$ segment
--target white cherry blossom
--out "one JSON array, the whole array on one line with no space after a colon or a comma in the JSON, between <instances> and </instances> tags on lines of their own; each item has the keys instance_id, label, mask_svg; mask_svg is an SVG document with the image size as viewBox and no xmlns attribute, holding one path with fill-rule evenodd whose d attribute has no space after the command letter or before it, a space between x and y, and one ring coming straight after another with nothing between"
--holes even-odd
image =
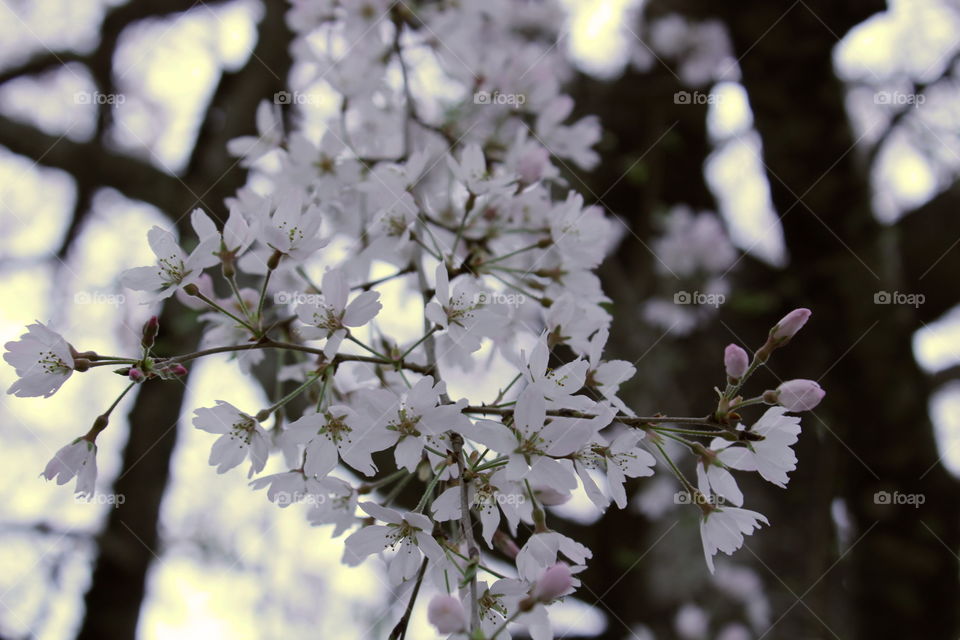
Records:
<instances>
[{"instance_id":1,"label":"white cherry blossom","mask_svg":"<svg viewBox=\"0 0 960 640\"><path fill-rule=\"evenodd\" d=\"M195 283L200 278L203 269L217 264L218 260L215 254L219 247L218 239L212 236L206 236L189 255L180 247L174 235L169 231L155 226L147 234L149 244L156 257L156 266L135 267L122 273L120 277L121 284L127 288L147 292L144 302L152 302L170 297L179 289L189 284Z\"/></svg>"},{"instance_id":2,"label":"white cherry blossom","mask_svg":"<svg viewBox=\"0 0 960 640\"><path fill-rule=\"evenodd\" d=\"M375 291L364 291L348 303L350 290L344 272L339 269L331 269L324 274L321 285L324 301L298 306L297 315L307 326L299 329L300 336L307 339L327 338L323 353L329 358L336 354L349 329L363 326L372 320L379 312L383 305L378 301L379 293Z\"/></svg>"},{"instance_id":3,"label":"white cherry blossom","mask_svg":"<svg viewBox=\"0 0 960 640\"><path fill-rule=\"evenodd\" d=\"M56 479L58 485L62 485L77 477L75 493L79 495L88 497L94 495L97 472L96 458L97 448L95 443L86 438L82 437L63 447L54 454L41 475L48 480Z\"/></svg>"},{"instance_id":4,"label":"white cherry blossom","mask_svg":"<svg viewBox=\"0 0 960 640\"><path fill-rule=\"evenodd\" d=\"M21 335L19 340L6 342L4 360L14 368L18 378L10 387L6 393L21 397L49 397L55 393L72 374L74 370L74 359L71 348L64 338L38 321L27 327L27 333Z\"/></svg>"},{"instance_id":5,"label":"white cherry blossom","mask_svg":"<svg viewBox=\"0 0 960 640\"><path fill-rule=\"evenodd\" d=\"M221 474L237 466L249 456L251 463L248 477L263 470L269 453L269 443L266 433L255 418L241 411L226 401L217 401L217 406L196 409L193 421L194 426L209 433L220 434L220 438L213 445L209 459L209 464L217 467L217 472Z\"/></svg>"},{"instance_id":6,"label":"white cherry blossom","mask_svg":"<svg viewBox=\"0 0 960 640\"><path fill-rule=\"evenodd\" d=\"M414 576L419 568L422 559L425 554L430 560L440 561L445 553L432 535L433 522L423 514L410 512L404 513L385 507L373 502L364 502L359 505L366 513L386 524L365 526L349 536L345 541L344 560L348 565L356 566L371 554L383 552L388 549L397 551L390 562L388 573L392 583L397 584Z\"/></svg>"},{"instance_id":7,"label":"white cherry blossom","mask_svg":"<svg viewBox=\"0 0 960 640\"><path fill-rule=\"evenodd\" d=\"M610 443L600 434L596 434L588 445L575 454L575 467L587 494L598 508L605 510L611 499L622 509L626 507L627 498L624 486L626 479L653 475L656 459L639 444L644 438L644 433L637 429L626 429ZM610 497L605 496L597 486L589 472L594 469L605 473Z\"/></svg>"},{"instance_id":8,"label":"white cherry blossom","mask_svg":"<svg viewBox=\"0 0 960 640\"><path fill-rule=\"evenodd\" d=\"M735 507L715 507L701 517L700 528L706 562L711 573L715 572L713 557L719 550L730 555L743 545L745 535L749 535L759 528L759 523L769 524L765 516L757 512Z\"/></svg>"},{"instance_id":9,"label":"white cherry blossom","mask_svg":"<svg viewBox=\"0 0 960 640\"><path fill-rule=\"evenodd\" d=\"M472 427L470 420L461 413L466 404L465 399L449 405L441 403L441 396L445 391L445 382L434 383L432 376L424 376L410 390L399 396L390 391L377 389L366 392L364 409L375 433L383 436L382 441L373 436L370 441L377 439L377 446L389 447L395 445L394 454L397 465L413 472L419 464L425 445L442 445L440 438L444 433L451 430L467 434Z\"/></svg>"},{"instance_id":10,"label":"white cherry blossom","mask_svg":"<svg viewBox=\"0 0 960 640\"><path fill-rule=\"evenodd\" d=\"M734 446L722 439L716 439L711 443L711 447L720 451L717 455L718 460L730 468L746 471L757 471L765 480L784 488L789 481L788 473L796 469L797 459L792 447L797 441L801 429L799 417L788 415L785 407L774 406L768 409L750 429L754 433L762 436L763 440L745 442ZM738 430L744 430L744 425L739 425Z\"/></svg>"},{"instance_id":11,"label":"white cherry blossom","mask_svg":"<svg viewBox=\"0 0 960 640\"><path fill-rule=\"evenodd\" d=\"M319 413L311 413L303 416L287 426L282 437L285 441L305 445L305 461L302 470L309 476L325 476L336 467L339 458L355 469L369 476L377 472L371 457L371 452L386 448L388 439L385 433L378 438L374 435L369 423L365 421L349 406L334 405Z\"/></svg>"}]
</instances>

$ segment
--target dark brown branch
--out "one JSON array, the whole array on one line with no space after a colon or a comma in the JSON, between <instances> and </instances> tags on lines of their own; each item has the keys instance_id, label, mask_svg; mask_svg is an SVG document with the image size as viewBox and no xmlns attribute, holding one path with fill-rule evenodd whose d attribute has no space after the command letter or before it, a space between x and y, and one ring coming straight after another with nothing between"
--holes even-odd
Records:
<instances>
[{"instance_id":1,"label":"dark brown branch","mask_svg":"<svg viewBox=\"0 0 960 640\"><path fill-rule=\"evenodd\" d=\"M52 52L44 50L15 66L9 67L0 71L0 84L19 77L40 74L55 70L71 62L83 62L88 58L84 55L76 52L65 51L59 52Z\"/></svg>"},{"instance_id":2,"label":"dark brown branch","mask_svg":"<svg viewBox=\"0 0 960 640\"><path fill-rule=\"evenodd\" d=\"M130 198L144 201L165 210L180 199L176 194L184 188L176 178L139 159L104 150L95 142L76 142L64 137L50 136L27 124L20 123L0 115L0 143L12 152L29 158L41 165L58 169L73 174L94 156L100 154L99 165L101 169L99 179L102 186L114 188Z\"/></svg>"}]
</instances>

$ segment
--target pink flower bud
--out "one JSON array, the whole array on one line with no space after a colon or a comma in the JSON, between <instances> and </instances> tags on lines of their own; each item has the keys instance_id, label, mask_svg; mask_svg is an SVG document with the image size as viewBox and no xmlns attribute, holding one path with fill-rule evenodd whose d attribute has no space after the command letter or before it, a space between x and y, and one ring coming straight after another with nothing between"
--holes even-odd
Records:
<instances>
[{"instance_id":1,"label":"pink flower bud","mask_svg":"<svg viewBox=\"0 0 960 640\"><path fill-rule=\"evenodd\" d=\"M569 566L563 563L557 563L545 570L536 583L531 592L531 597L544 603L548 603L565 594L573 587L573 580Z\"/></svg>"},{"instance_id":2,"label":"pink flower bud","mask_svg":"<svg viewBox=\"0 0 960 640\"><path fill-rule=\"evenodd\" d=\"M132 382L141 382L145 377L142 371L135 367L131 367L127 375Z\"/></svg>"},{"instance_id":3,"label":"pink flower bud","mask_svg":"<svg viewBox=\"0 0 960 640\"><path fill-rule=\"evenodd\" d=\"M825 392L816 381L802 379L794 379L782 383L777 389L777 399L778 403L791 411L809 411L818 405L825 395Z\"/></svg>"},{"instance_id":4,"label":"pink flower bud","mask_svg":"<svg viewBox=\"0 0 960 640\"><path fill-rule=\"evenodd\" d=\"M511 560L516 558L519 553L520 549L516 542L509 536L498 529L493 536L493 544L498 550Z\"/></svg>"},{"instance_id":5,"label":"pink flower bud","mask_svg":"<svg viewBox=\"0 0 960 640\"><path fill-rule=\"evenodd\" d=\"M442 634L458 633L467 630L467 617L460 600L452 595L441 594L433 597L428 606L428 621L435 626L438 632Z\"/></svg>"},{"instance_id":6,"label":"pink flower bud","mask_svg":"<svg viewBox=\"0 0 960 640\"><path fill-rule=\"evenodd\" d=\"M746 372L749 366L749 357L745 350L734 344L730 344L725 348L724 355L724 363L727 377L738 381Z\"/></svg>"},{"instance_id":7,"label":"pink flower bud","mask_svg":"<svg viewBox=\"0 0 960 640\"><path fill-rule=\"evenodd\" d=\"M177 376L182 376L187 375L188 371L184 365L177 363L166 370L171 374Z\"/></svg>"},{"instance_id":8,"label":"pink flower bud","mask_svg":"<svg viewBox=\"0 0 960 640\"><path fill-rule=\"evenodd\" d=\"M771 340L778 343L784 343L788 341L805 325L812 313L808 308L799 308L793 310L783 317L771 331L770 336Z\"/></svg>"},{"instance_id":9,"label":"pink flower bud","mask_svg":"<svg viewBox=\"0 0 960 640\"><path fill-rule=\"evenodd\" d=\"M157 316L151 316L143 327L141 345L145 348L149 348L153 347L159 328L159 321Z\"/></svg>"}]
</instances>

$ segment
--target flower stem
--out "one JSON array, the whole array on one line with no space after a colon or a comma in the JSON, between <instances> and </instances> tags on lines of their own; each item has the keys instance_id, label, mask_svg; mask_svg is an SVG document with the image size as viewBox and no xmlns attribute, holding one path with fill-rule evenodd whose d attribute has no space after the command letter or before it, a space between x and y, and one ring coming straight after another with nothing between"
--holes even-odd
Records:
<instances>
[{"instance_id":1,"label":"flower stem","mask_svg":"<svg viewBox=\"0 0 960 640\"><path fill-rule=\"evenodd\" d=\"M415 343L405 351L398 359L402 360L405 358L417 347L432 336L439 328L439 325L434 325L430 330Z\"/></svg>"},{"instance_id":2,"label":"flower stem","mask_svg":"<svg viewBox=\"0 0 960 640\"><path fill-rule=\"evenodd\" d=\"M728 411L735 411L744 407L762 404L766 403L762 396L751 398L743 401L730 407Z\"/></svg>"},{"instance_id":3,"label":"flower stem","mask_svg":"<svg viewBox=\"0 0 960 640\"><path fill-rule=\"evenodd\" d=\"M755 353L745 373L739 378L735 384L729 384L725 390L723 396L724 399L728 400L734 397L746 381L764 362L759 359Z\"/></svg>"},{"instance_id":4,"label":"flower stem","mask_svg":"<svg viewBox=\"0 0 960 640\"><path fill-rule=\"evenodd\" d=\"M238 286L235 275L231 275L227 280L244 316L250 321L250 311L247 307L246 303L243 299Z\"/></svg>"},{"instance_id":5,"label":"flower stem","mask_svg":"<svg viewBox=\"0 0 960 640\"><path fill-rule=\"evenodd\" d=\"M240 345L228 345L206 349L163 359L164 363L180 363L203 357L220 353L236 352L257 349L284 349L322 356L325 355L322 349L291 343L266 339L259 342ZM424 375L429 373L431 369L412 363L408 363L397 360L350 354L338 354L332 360L333 364L350 361L363 362L394 367L400 367Z\"/></svg>"},{"instance_id":6,"label":"flower stem","mask_svg":"<svg viewBox=\"0 0 960 640\"><path fill-rule=\"evenodd\" d=\"M361 493L368 493L371 491L391 483L410 473L405 469L400 469L378 480L361 485L360 490Z\"/></svg>"},{"instance_id":7,"label":"flower stem","mask_svg":"<svg viewBox=\"0 0 960 640\"><path fill-rule=\"evenodd\" d=\"M263 309L270 279L275 268L277 268L271 264L275 261L278 265L282 255L279 251L275 251L271 258L270 263L262 284L257 306L256 320L259 332L262 332L263 322Z\"/></svg>"},{"instance_id":8,"label":"flower stem","mask_svg":"<svg viewBox=\"0 0 960 640\"><path fill-rule=\"evenodd\" d=\"M720 431L693 430L691 429L682 429L660 426L652 426L653 430L664 435L668 432L673 433L692 436L715 437L719 435Z\"/></svg>"},{"instance_id":9,"label":"flower stem","mask_svg":"<svg viewBox=\"0 0 960 640\"><path fill-rule=\"evenodd\" d=\"M522 612L519 608L518 610L505 619L501 626L496 629L490 639L490 640L494 640L506 629L508 625L516 619Z\"/></svg>"},{"instance_id":10,"label":"flower stem","mask_svg":"<svg viewBox=\"0 0 960 640\"><path fill-rule=\"evenodd\" d=\"M433 476L427 486L414 511L418 513L422 513L424 508L425 508L432 492L441 478L441 472L446 465L444 462L434 471Z\"/></svg>"},{"instance_id":11,"label":"flower stem","mask_svg":"<svg viewBox=\"0 0 960 640\"><path fill-rule=\"evenodd\" d=\"M455 257L457 248L464 232L467 220L475 205L477 199L477 195L471 191L464 206L464 212L457 230L453 244L450 253L452 259Z\"/></svg>"},{"instance_id":12,"label":"flower stem","mask_svg":"<svg viewBox=\"0 0 960 640\"><path fill-rule=\"evenodd\" d=\"M384 507L389 507L403 489L413 478L415 474L408 474L399 481L384 498Z\"/></svg>"},{"instance_id":13,"label":"flower stem","mask_svg":"<svg viewBox=\"0 0 960 640\"><path fill-rule=\"evenodd\" d=\"M215 310L229 317L256 334L257 330L248 322L240 318L223 307L199 291L196 291L193 295L208 305Z\"/></svg>"},{"instance_id":14,"label":"flower stem","mask_svg":"<svg viewBox=\"0 0 960 640\"><path fill-rule=\"evenodd\" d=\"M391 275L363 283L352 287L352 289L369 290L374 287L394 279L414 272L415 268L413 266L409 266Z\"/></svg>"},{"instance_id":15,"label":"flower stem","mask_svg":"<svg viewBox=\"0 0 960 640\"><path fill-rule=\"evenodd\" d=\"M629 426L641 426L649 424L672 423L677 424L700 425L718 427L717 423L711 420L710 416L700 417L650 416L634 416L618 415L612 420ZM463 409L464 413L476 413L508 417L513 415L514 409L502 406L480 405L481 406L470 405ZM598 416L567 410L548 410L546 415L553 416L592 419Z\"/></svg>"},{"instance_id":16,"label":"flower stem","mask_svg":"<svg viewBox=\"0 0 960 640\"><path fill-rule=\"evenodd\" d=\"M658 442L654 442L660 453L678 479L680 480L681 484L692 496L695 490L693 486L682 473L667 453L662 444Z\"/></svg>"},{"instance_id":17,"label":"flower stem","mask_svg":"<svg viewBox=\"0 0 960 640\"><path fill-rule=\"evenodd\" d=\"M542 247L542 243L538 241L538 242L532 244L502 255L493 258L484 262L482 266L487 266L507 259L521 253Z\"/></svg>"},{"instance_id":18,"label":"flower stem","mask_svg":"<svg viewBox=\"0 0 960 640\"><path fill-rule=\"evenodd\" d=\"M258 417L263 416L261 421L266 419L271 414L298 396L321 377L316 373L310 373L302 384L272 405L258 413Z\"/></svg>"},{"instance_id":19,"label":"flower stem","mask_svg":"<svg viewBox=\"0 0 960 640\"><path fill-rule=\"evenodd\" d=\"M381 353L377 351L371 347L367 345L348 332L346 338L359 346L370 353L386 361L392 361L392 359Z\"/></svg>"},{"instance_id":20,"label":"flower stem","mask_svg":"<svg viewBox=\"0 0 960 640\"><path fill-rule=\"evenodd\" d=\"M504 579L508 577L500 573L491 569L485 565L477 563L477 567L480 569L494 576L499 579ZM464 560L469 561L468 557L460 553L456 550L449 547L445 547L446 550L450 552Z\"/></svg>"}]
</instances>

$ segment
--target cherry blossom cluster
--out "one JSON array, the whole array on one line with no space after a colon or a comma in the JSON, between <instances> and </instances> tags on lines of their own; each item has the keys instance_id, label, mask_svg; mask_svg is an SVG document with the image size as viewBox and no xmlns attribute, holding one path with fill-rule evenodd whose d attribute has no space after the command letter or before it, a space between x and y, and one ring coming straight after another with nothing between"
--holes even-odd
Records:
<instances>
[{"instance_id":1,"label":"cherry blossom cluster","mask_svg":"<svg viewBox=\"0 0 960 640\"><path fill-rule=\"evenodd\" d=\"M304 111L285 121L276 104L264 101L257 113L258 135L231 141L229 148L250 171L248 184L227 202L223 221L198 208L190 218L196 238L180 238L160 226L149 230L150 264L123 272L121 282L152 304L173 296L201 314L200 350L182 355L156 352L157 319L145 323L136 356L112 356L80 351L39 321L7 348L5 358L17 371L13 395L50 397L73 374L108 365L129 384L87 432L57 452L42 474L63 484L76 477L76 492L91 495L96 481L96 441L123 395L137 386L185 376L193 359L225 353L246 373L270 351L286 354L280 377L292 390L266 407L238 406L216 399L193 415L193 426L214 435L209 461L222 474L244 465L251 485L280 507L304 504L309 521L345 537L343 561L352 566L382 555L391 585L416 585L396 629L402 636L418 593L432 594L427 615L440 633L475 638L507 638L515 624L537 638L553 637L547 605L576 591L592 550L550 527L547 511L582 490L599 509L626 507L631 479L653 475L659 455L664 471L675 474L700 515L704 554L711 572L716 552L732 553L767 518L747 508L732 471L753 472L782 488L797 463L791 448L801 431L797 412L813 409L825 394L814 381L796 380L745 398L743 384L800 330L811 314L800 308L783 317L752 356L734 344L722 354L726 380L715 407L702 417L640 415L618 396L620 386L636 374L632 363L603 357L612 317L595 271L614 243L615 222L568 187L561 172L594 166L600 127L594 118L571 119L573 101L560 91L567 64L554 46L559 11L549 3L409 3L294 0L288 18L296 36L293 52L304 89L334 91L341 104L318 133ZM465 372L500 389L493 397L450 397L444 373ZM696 456L695 482L689 481L663 445L669 440L683 445ZM404 308L386 306L385 288L400 285ZM770 405L758 419L745 421L740 411L754 405ZM523 101L476 100L493 94L523 96ZM287 470L263 476L272 456ZM423 79L426 72L443 78L441 91Z\"/></svg>"}]
</instances>

